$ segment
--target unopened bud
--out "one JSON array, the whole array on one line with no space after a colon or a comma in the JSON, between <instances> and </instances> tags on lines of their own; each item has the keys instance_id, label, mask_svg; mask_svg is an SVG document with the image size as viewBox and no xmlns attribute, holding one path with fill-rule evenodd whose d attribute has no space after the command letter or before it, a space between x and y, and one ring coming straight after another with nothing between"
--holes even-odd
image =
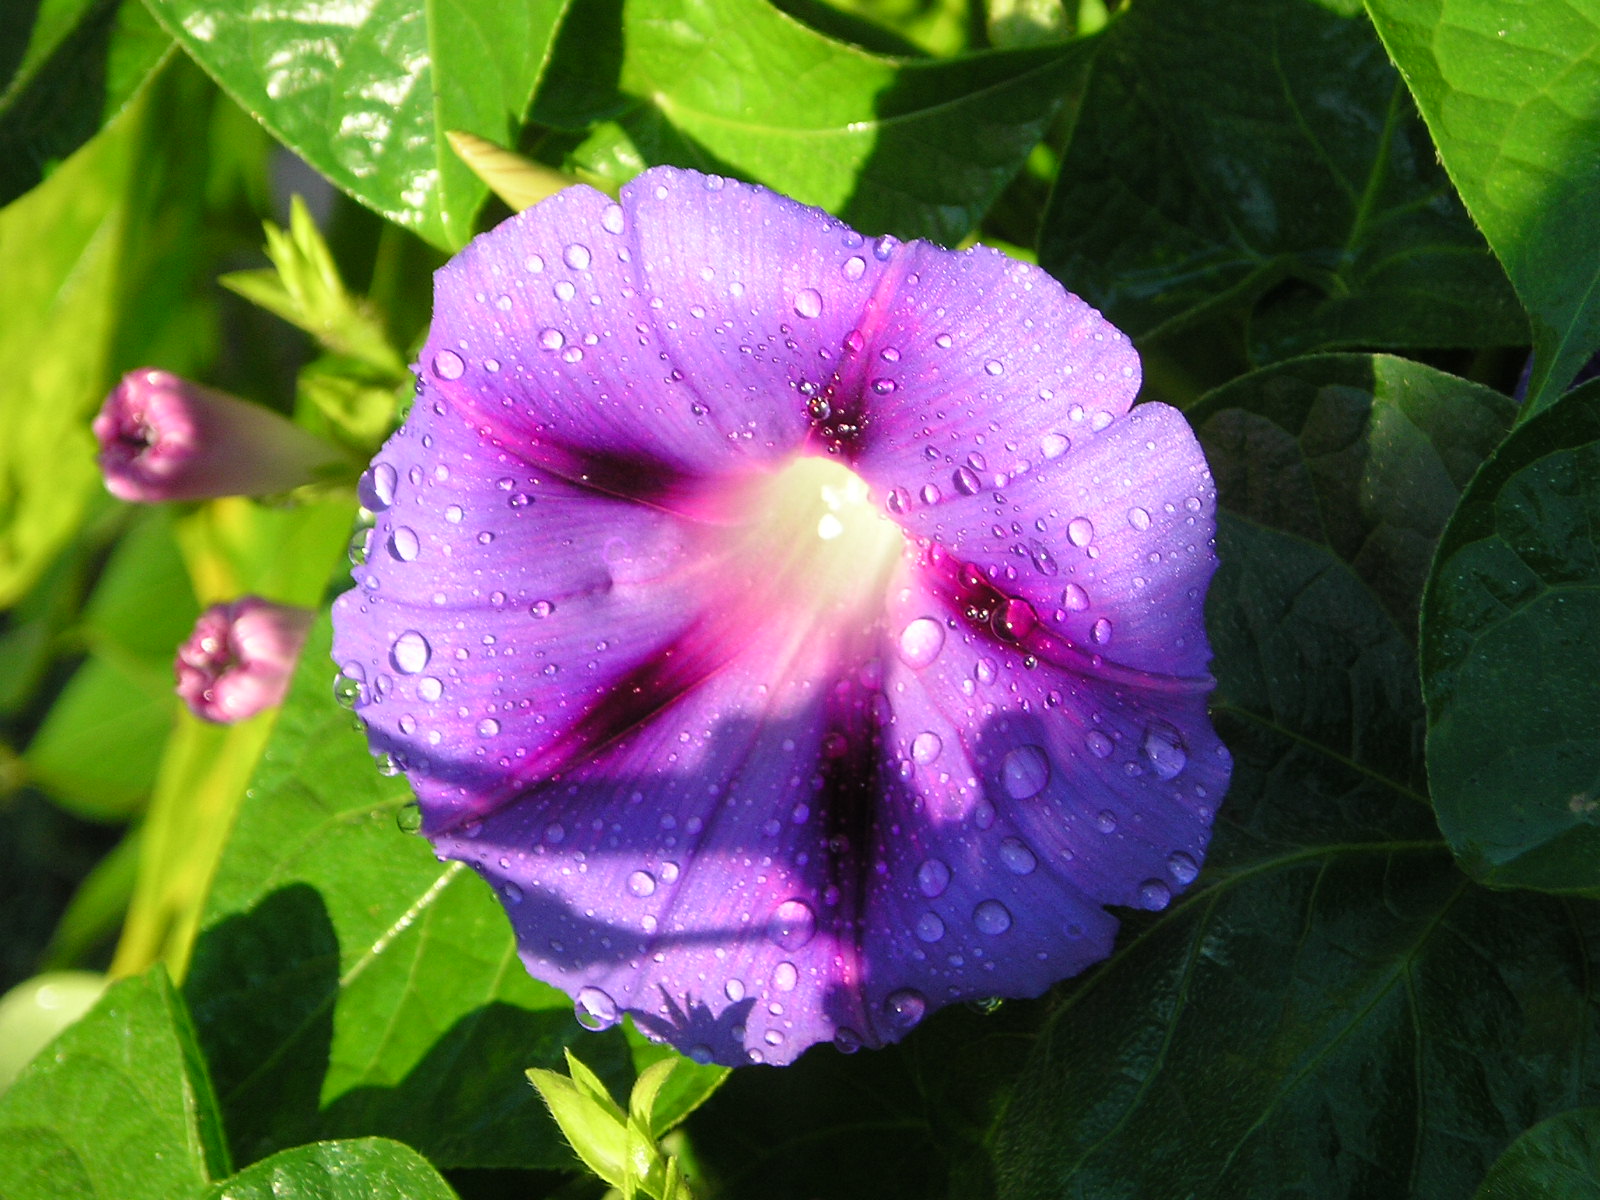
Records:
<instances>
[{"instance_id":1,"label":"unopened bud","mask_svg":"<svg viewBox=\"0 0 1600 1200\"><path fill-rule=\"evenodd\" d=\"M147 368L128 373L108 397L91 426L101 449L98 458L108 490L122 500L147 503L280 493L313 481L320 470L340 461L339 451L275 412L198 385L165 371Z\"/></svg>"}]
</instances>

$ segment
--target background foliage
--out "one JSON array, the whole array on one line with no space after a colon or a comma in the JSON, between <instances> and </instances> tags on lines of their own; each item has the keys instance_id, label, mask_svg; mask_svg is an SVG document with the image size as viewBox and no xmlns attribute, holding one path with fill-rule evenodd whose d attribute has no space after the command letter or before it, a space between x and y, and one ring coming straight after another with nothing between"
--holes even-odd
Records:
<instances>
[{"instance_id":1,"label":"background foliage","mask_svg":"<svg viewBox=\"0 0 1600 1200\"><path fill-rule=\"evenodd\" d=\"M600 1196L524 1073L582 1060L561 1126L593 1165L628 1115L606 1101L645 1075L626 1136L666 1137L697 1195L732 1197L1594 1196L1600 1152L1600 383L1568 390L1600 340L1600 0L693 0L469 0L251 7L234 0L40 0L16 10L0 49L0 356L0 894L0 986L20 985L0 1008L0 1192L4 1197ZM1238 763L1202 878L1166 913L1129 913L1112 959L1036 1001L940 1012L897 1048L850 1057L822 1047L788 1069L650 1068L668 1055L629 1032L583 1033L566 998L523 974L501 911L480 881L410 837L405 782L380 774L330 687L326 619L316 627L283 712L219 730L180 714L169 687L171 653L202 605L246 591L323 607L344 581L355 495L338 487L284 506L232 501L134 512L101 494L86 422L121 371L159 364L279 409L350 449L352 475L392 425L428 315L428 272L507 210L445 136L459 131L521 155L537 190L557 171L609 188L660 162L746 177L831 209L866 232L996 244L1046 267L1132 334L1146 360L1146 392L1187 410L1220 482L1222 565L1208 603L1218 724Z\"/></svg>"}]
</instances>

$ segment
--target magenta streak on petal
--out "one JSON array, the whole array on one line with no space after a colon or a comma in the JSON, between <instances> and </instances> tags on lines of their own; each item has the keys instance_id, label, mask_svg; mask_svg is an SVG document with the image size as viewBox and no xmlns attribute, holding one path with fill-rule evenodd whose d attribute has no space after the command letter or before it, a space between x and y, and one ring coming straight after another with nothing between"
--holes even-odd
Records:
<instances>
[{"instance_id":1,"label":"magenta streak on petal","mask_svg":"<svg viewBox=\"0 0 1600 1200\"><path fill-rule=\"evenodd\" d=\"M1033 995L1108 954L1116 924L1105 905L1161 907L1195 878L1230 763L1208 720L1203 598L1214 565L1211 478L1182 417L1158 404L1130 410L1139 368L1127 339L1042 273L981 248L960 254L861 238L824 214L750 186L659 168L628 185L619 206L576 188L482 236L442 271L416 406L369 473L376 552L335 607L335 658L357 682L372 744L404 765L439 853L471 863L504 899L529 971L568 990L587 1024L606 1025L624 1013L684 1051L723 1062L787 1062L819 1039L850 1048L896 1040L941 1004L993 995Z\"/></svg>"}]
</instances>

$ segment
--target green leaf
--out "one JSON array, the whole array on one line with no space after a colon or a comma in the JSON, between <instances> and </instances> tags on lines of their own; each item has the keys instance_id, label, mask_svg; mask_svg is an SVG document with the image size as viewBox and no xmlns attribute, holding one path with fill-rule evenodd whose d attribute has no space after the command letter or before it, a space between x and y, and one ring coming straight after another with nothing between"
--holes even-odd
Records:
<instances>
[{"instance_id":1,"label":"green leaf","mask_svg":"<svg viewBox=\"0 0 1600 1200\"><path fill-rule=\"evenodd\" d=\"M157 17L227 92L303 159L360 202L443 248L459 248L468 238L487 189L446 145L445 132L460 129L502 144L514 143L566 7L565 1L509 4L491 0L431 1L423 5L394 0L341 8L247 7L225 0L150 0Z\"/></svg>"},{"instance_id":2,"label":"green leaf","mask_svg":"<svg viewBox=\"0 0 1600 1200\"><path fill-rule=\"evenodd\" d=\"M0 212L0 261L5 263L6 320L0 326L0 357L13 366L0 381L0 606L8 605L25 591L77 527L93 492L100 488L88 423L120 371L136 366L164 328L174 326L175 298L188 287L196 260L203 154L210 96L186 70L169 68L139 100L35 190ZM184 354L204 354L204 332L187 326ZM177 370L188 363L168 361Z\"/></svg>"},{"instance_id":3,"label":"green leaf","mask_svg":"<svg viewBox=\"0 0 1600 1200\"><path fill-rule=\"evenodd\" d=\"M903 60L879 56L822 35L757 0L609 0L586 9L584 22L568 22L533 117L546 125L578 132L605 119L570 155L574 165L621 182L648 165L666 163L748 178L836 214L865 232L927 237L952 245L967 235L1023 164L1083 68L1085 44L987 53L949 60ZM614 89L596 86L615 77Z\"/></svg>"},{"instance_id":4,"label":"green leaf","mask_svg":"<svg viewBox=\"0 0 1600 1200\"><path fill-rule=\"evenodd\" d=\"M674 1052L670 1052L641 1071L629 1099L629 1115L651 1138L659 1138L707 1100L727 1078L730 1068L697 1063Z\"/></svg>"},{"instance_id":5,"label":"green leaf","mask_svg":"<svg viewBox=\"0 0 1600 1200\"><path fill-rule=\"evenodd\" d=\"M155 779L163 745L177 707L170 661L160 668L96 657L84 662L58 698L22 757L31 783L45 790L72 812L98 820L128 819L142 806Z\"/></svg>"},{"instance_id":6,"label":"green leaf","mask_svg":"<svg viewBox=\"0 0 1600 1200\"><path fill-rule=\"evenodd\" d=\"M1600 1200L1600 1107L1570 1111L1546 1120L1523 1134L1497 1161L1473 1200Z\"/></svg>"},{"instance_id":7,"label":"green leaf","mask_svg":"<svg viewBox=\"0 0 1600 1200\"><path fill-rule=\"evenodd\" d=\"M1421 648L1429 719L1427 762L1439 823L1464 868L1485 883L1600 896L1600 675L1596 671L1600 623L1600 391L1600 382L1572 392L1518 428L1472 481L1441 542L1424 601Z\"/></svg>"},{"instance_id":8,"label":"green leaf","mask_svg":"<svg viewBox=\"0 0 1600 1200\"><path fill-rule=\"evenodd\" d=\"M1262 525L1330 546L1357 572L1407 637L1414 638L1422 590L1437 540L1470 477L1510 428L1515 408L1506 396L1408 360L1388 356L1346 354L1302 358L1254 372L1207 395L1188 415L1208 450L1221 490Z\"/></svg>"},{"instance_id":9,"label":"green leaf","mask_svg":"<svg viewBox=\"0 0 1600 1200\"><path fill-rule=\"evenodd\" d=\"M218 870L186 986L239 1157L251 1158L317 1138L379 1134L404 1140L441 1166L566 1168L571 1162L563 1142L522 1073L527 1065L560 1068L565 1047L582 1039L582 1056L615 1086L628 1078L627 1055L620 1034L587 1035L575 1021L570 1000L524 973L506 917L485 883L459 864L440 865L422 839L400 832L396 819L411 798L403 779L380 775L352 716L332 698L327 620L316 626Z\"/></svg>"},{"instance_id":10,"label":"green leaf","mask_svg":"<svg viewBox=\"0 0 1600 1200\"><path fill-rule=\"evenodd\" d=\"M1527 329L1503 274L1451 189L1402 83L1365 19L1310 0L1139 0L1107 28L1047 212L1040 243L1040 263L1138 340L1205 318L1247 318L1251 355L1258 361L1342 346L1463 346L1523 341Z\"/></svg>"},{"instance_id":11,"label":"green leaf","mask_svg":"<svg viewBox=\"0 0 1600 1200\"><path fill-rule=\"evenodd\" d=\"M454 1200L456 1194L424 1158L402 1143L380 1138L320 1142L287 1150L254 1164L206 1192L203 1200L371 1200L375 1197L393 1197L408 1200Z\"/></svg>"},{"instance_id":12,"label":"green leaf","mask_svg":"<svg viewBox=\"0 0 1600 1200\"><path fill-rule=\"evenodd\" d=\"M211 1179L228 1171L213 1095L183 1006L160 967L147 975L115 983L90 1012L42 1052L0 1100L0 1188L8 1200L99 1198L106 1200L178 1200L198 1194Z\"/></svg>"},{"instance_id":13,"label":"green leaf","mask_svg":"<svg viewBox=\"0 0 1600 1200\"><path fill-rule=\"evenodd\" d=\"M8 10L6 44L0 48L0 205L5 205L35 186L51 169L117 116L161 62L173 45L138 0L55 0Z\"/></svg>"},{"instance_id":14,"label":"green leaf","mask_svg":"<svg viewBox=\"0 0 1600 1200\"><path fill-rule=\"evenodd\" d=\"M1256 498L1223 495L1244 512L1224 515L1219 532L1220 569L1209 599L1219 726L1235 755L1235 774L1200 883L1160 917L1130 917L1114 957L1063 993L994 1136L1001 1197L1184 1196L1216 1200L1284 1194L1310 1197L1466 1195L1525 1118L1593 1099L1600 1058L1600 916L1592 905L1499 895L1472 886L1445 855L1418 794L1421 715L1409 645L1347 562L1323 544L1268 528L1252 515Z\"/></svg>"},{"instance_id":15,"label":"green leaf","mask_svg":"<svg viewBox=\"0 0 1600 1200\"><path fill-rule=\"evenodd\" d=\"M1600 108L1594 82L1600 71L1600 14L1589 0L1540 0L1534 3L1499 0L1368 0L1367 7L1387 48L1401 70L1432 133L1445 168L1502 263L1531 319L1536 360L1528 390L1530 414L1553 402L1600 343L1600 227L1593 219L1596 195L1600 193Z\"/></svg>"}]
</instances>

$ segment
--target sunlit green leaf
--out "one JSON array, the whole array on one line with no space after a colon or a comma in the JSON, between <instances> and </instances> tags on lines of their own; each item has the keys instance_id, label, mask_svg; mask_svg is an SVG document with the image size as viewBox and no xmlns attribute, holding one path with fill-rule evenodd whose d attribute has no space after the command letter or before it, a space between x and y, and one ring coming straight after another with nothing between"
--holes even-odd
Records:
<instances>
[{"instance_id":1,"label":"sunlit green leaf","mask_svg":"<svg viewBox=\"0 0 1600 1200\"><path fill-rule=\"evenodd\" d=\"M1370 0L1366 6L1426 119L1442 161L1473 216L1496 251L1531 318L1536 358L1528 392L1530 412L1551 403L1600 345L1600 226L1593 218L1600 191L1600 9L1587 0Z\"/></svg>"},{"instance_id":2,"label":"sunlit green leaf","mask_svg":"<svg viewBox=\"0 0 1600 1200\"><path fill-rule=\"evenodd\" d=\"M0 205L6 204L37 184L56 163L67 157L119 113L171 49L171 42L138 0L53 0L43 3L6 8L6 36L0 43Z\"/></svg>"},{"instance_id":3,"label":"sunlit green leaf","mask_svg":"<svg viewBox=\"0 0 1600 1200\"><path fill-rule=\"evenodd\" d=\"M463 130L503 144L513 144L567 4L558 0L524 4L482 0L432 0L420 5L394 0L352 6L248 7L221 0L152 0L151 6L168 29L229 94L305 160L353 197L442 247L461 246L488 191L445 142L446 131Z\"/></svg>"},{"instance_id":4,"label":"sunlit green leaf","mask_svg":"<svg viewBox=\"0 0 1600 1200\"><path fill-rule=\"evenodd\" d=\"M525 974L504 912L480 878L459 864L439 864L421 839L400 831L396 818L411 798L403 779L380 775L351 714L333 701L328 627L323 621L302 656L297 678L223 856L186 986L237 1152L249 1158L318 1137L381 1135L402 1139L442 1166L523 1166L561 1168L571 1162L563 1142L522 1073L529 1066L564 1068L563 1048L581 1039L582 1056L616 1089L629 1075L621 1034L587 1035L575 1021L570 999Z\"/></svg>"},{"instance_id":5,"label":"sunlit green leaf","mask_svg":"<svg viewBox=\"0 0 1600 1200\"><path fill-rule=\"evenodd\" d=\"M187 1200L228 1169L214 1101L181 999L158 967L148 976L124 980L110 988L92 1010L45 1050L0 1099L0 1183L8 1200Z\"/></svg>"},{"instance_id":6,"label":"sunlit green leaf","mask_svg":"<svg viewBox=\"0 0 1600 1200\"><path fill-rule=\"evenodd\" d=\"M286 1150L250 1166L205 1193L202 1200L372 1200L377 1197L411 1200L453 1200L456 1194L425 1159L409 1147L388 1139L370 1138L315 1143Z\"/></svg>"},{"instance_id":7,"label":"sunlit green leaf","mask_svg":"<svg viewBox=\"0 0 1600 1200\"><path fill-rule=\"evenodd\" d=\"M1025 161L1083 67L1083 45L985 53L951 60L889 59L828 38L757 0L607 0L588 6L584 22L568 22L533 116L544 124L576 131L603 120L572 152L573 163L620 182L648 165L666 163L749 178L837 214L865 232L928 237L952 245L968 234Z\"/></svg>"}]
</instances>

